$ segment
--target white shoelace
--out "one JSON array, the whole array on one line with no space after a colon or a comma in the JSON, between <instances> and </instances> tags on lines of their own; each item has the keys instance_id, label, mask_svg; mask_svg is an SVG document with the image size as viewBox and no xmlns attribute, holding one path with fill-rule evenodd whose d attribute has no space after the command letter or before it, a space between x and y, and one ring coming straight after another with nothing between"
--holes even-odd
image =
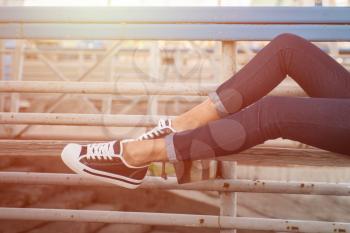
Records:
<instances>
[{"instance_id":1,"label":"white shoelace","mask_svg":"<svg viewBox=\"0 0 350 233\"><path fill-rule=\"evenodd\" d=\"M114 155L115 155L114 151L113 146L115 142L113 141L111 142L102 143L88 144L87 147L87 155L86 153L87 159L96 159L96 158L100 160L103 158L103 159L107 159L112 160Z\"/></svg>"},{"instance_id":2,"label":"white shoelace","mask_svg":"<svg viewBox=\"0 0 350 233\"><path fill-rule=\"evenodd\" d=\"M172 128L171 125L167 125L166 123L166 119L160 119L157 126L151 130L145 133L138 138L138 140L144 140L151 139L164 133L164 129L168 128L175 132L175 129ZM170 120L167 121L171 122Z\"/></svg>"}]
</instances>

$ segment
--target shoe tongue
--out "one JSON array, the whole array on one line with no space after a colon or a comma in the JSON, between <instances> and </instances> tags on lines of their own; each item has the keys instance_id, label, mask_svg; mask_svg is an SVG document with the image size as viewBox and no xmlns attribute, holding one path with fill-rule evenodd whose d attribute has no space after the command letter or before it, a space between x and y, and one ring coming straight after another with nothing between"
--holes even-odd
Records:
<instances>
[{"instance_id":1,"label":"shoe tongue","mask_svg":"<svg viewBox=\"0 0 350 233\"><path fill-rule=\"evenodd\" d=\"M169 119L164 119L159 121L159 126L163 128L163 127L170 126L170 122Z\"/></svg>"},{"instance_id":2,"label":"shoe tongue","mask_svg":"<svg viewBox=\"0 0 350 233\"><path fill-rule=\"evenodd\" d=\"M87 146L82 146L81 149L80 156L87 154Z\"/></svg>"},{"instance_id":3,"label":"shoe tongue","mask_svg":"<svg viewBox=\"0 0 350 233\"><path fill-rule=\"evenodd\" d=\"M114 154L120 154L120 143L116 141L113 145Z\"/></svg>"}]
</instances>

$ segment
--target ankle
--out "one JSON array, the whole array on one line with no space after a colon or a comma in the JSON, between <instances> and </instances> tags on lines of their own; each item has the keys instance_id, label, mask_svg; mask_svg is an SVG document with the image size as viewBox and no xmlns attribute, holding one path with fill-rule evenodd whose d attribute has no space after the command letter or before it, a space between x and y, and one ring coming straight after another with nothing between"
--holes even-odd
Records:
<instances>
[{"instance_id":1,"label":"ankle","mask_svg":"<svg viewBox=\"0 0 350 233\"><path fill-rule=\"evenodd\" d=\"M137 167L143 166L149 163L146 162L148 161L145 161L144 156L139 156L137 150L133 149L138 147L138 145L134 145L138 143L139 142L128 142L123 144L123 155L122 155L128 165L129 165Z\"/></svg>"},{"instance_id":2,"label":"ankle","mask_svg":"<svg viewBox=\"0 0 350 233\"><path fill-rule=\"evenodd\" d=\"M179 132L182 131L193 129L200 126L200 123L194 120L189 117L185 117L179 116L172 120L172 125L175 130Z\"/></svg>"},{"instance_id":3,"label":"ankle","mask_svg":"<svg viewBox=\"0 0 350 233\"><path fill-rule=\"evenodd\" d=\"M128 165L139 167L148 165L153 162L166 161L168 160L166 149L166 144L164 139L157 139L153 140L135 141L128 142L123 144L123 157Z\"/></svg>"}]
</instances>

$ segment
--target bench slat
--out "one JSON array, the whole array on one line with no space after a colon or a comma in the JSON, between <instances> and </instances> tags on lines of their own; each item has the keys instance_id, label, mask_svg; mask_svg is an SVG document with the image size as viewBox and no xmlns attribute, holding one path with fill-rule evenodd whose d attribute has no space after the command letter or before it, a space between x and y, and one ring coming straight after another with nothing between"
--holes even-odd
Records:
<instances>
[{"instance_id":1,"label":"bench slat","mask_svg":"<svg viewBox=\"0 0 350 233\"><path fill-rule=\"evenodd\" d=\"M302 165L313 166L330 166L345 167L350 166L350 156L338 154L314 148L303 149L274 147L258 146L237 154L218 158L224 160L231 160L238 161L239 164L246 165L278 166ZM59 141L37 140L0 140L0 157L3 156L59 156L64 146L72 141ZM84 144L89 142L86 141L79 141L76 143L80 143Z\"/></svg>"},{"instance_id":2,"label":"bench slat","mask_svg":"<svg viewBox=\"0 0 350 233\"><path fill-rule=\"evenodd\" d=\"M117 114L119 115L111 114L77 114L55 113L22 113L0 112L0 124L19 124L42 125L59 125L94 126L110 126L133 127L146 127L155 126L160 118L165 118L166 116L135 115Z\"/></svg>"},{"instance_id":3,"label":"bench slat","mask_svg":"<svg viewBox=\"0 0 350 233\"><path fill-rule=\"evenodd\" d=\"M282 232L288 230L288 232L303 232L318 233L341 232L345 233L350 231L350 223L338 222L282 219L262 218L238 217L227 216L207 215L182 214L172 213L160 213L121 211L82 210L64 209L21 208L6 208L2 207L0 210L0 219L12 220L16 219L25 220L50 221L85 222L123 223L151 225L199 227L222 229L238 229L259 230L277 232Z\"/></svg>"},{"instance_id":4,"label":"bench slat","mask_svg":"<svg viewBox=\"0 0 350 233\"><path fill-rule=\"evenodd\" d=\"M16 92L21 93L63 93L86 94L109 94L120 95L120 94L127 95L184 95L207 96L209 92L215 91L216 87L220 85L218 84L193 84L189 84L183 85L183 83L179 83L163 84L161 85L149 82L73 82L51 81L0 81L0 93L12 93ZM305 95L301 88L295 85L281 85L270 93L276 95L301 96Z\"/></svg>"},{"instance_id":5,"label":"bench slat","mask_svg":"<svg viewBox=\"0 0 350 233\"><path fill-rule=\"evenodd\" d=\"M139 188L144 189L167 189L213 191L227 191L246 192L269 193L286 193L287 190L289 194L301 194L324 195L350 196L350 188L349 183L337 183L315 182L300 182L264 180L228 179L214 179L206 181L183 184L178 184L175 177L168 177L167 181L159 177L147 176ZM61 185L63 184L67 186L71 185L88 186L116 186L109 183L96 181L81 175L75 174L53 173L19 172L0 172L0 184L29 184L34 185L38 184L53 185Z\"/></svg>"},{"instance_id":6,"label":"bench slat","mask_svg":"<svg viewBox=\"0 0 350 233\"><path fill-rule=\"evenodd\" d=\"M299 35L309 40L316 41L350 41L350 25L235 25L213 24L39 24L0 24L0 39L90 39L113 40L192 40L235 41L267 41L272 39L282 33L291 33Z\"/></svg>"},{"instance_id":7,"label":"bench slat","mask_svg":"<svg viewBox=\"0 0 350 233\"><path fill-rule=\"evenodd\" d=\"M252 23L268 23L275 24L284 23L303 24L307 23L318 24L346 24L350 23L350 7L0 7L0 22L25 23L92 23L90 22L99 23Z\"/></svg>"}]
</instances>

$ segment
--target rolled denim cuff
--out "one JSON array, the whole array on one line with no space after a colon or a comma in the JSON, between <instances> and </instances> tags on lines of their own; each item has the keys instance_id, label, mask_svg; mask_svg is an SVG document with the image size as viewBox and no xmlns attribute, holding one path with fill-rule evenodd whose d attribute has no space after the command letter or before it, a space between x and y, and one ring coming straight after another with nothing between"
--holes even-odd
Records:
<instances>
[{"instance_id":1,"label":"rolled denim cuff","mask_svg":"<svg viewBox=\"0 0 350 233\"><path fill-rule=\"evenodd\" d=\"M208 95L209 99L211 100L215 107L217 112L220 117L224 117L228 115L229 113L225 107L220 99L219 95L214 91L215 92L210 92Z\"/></svg>"},{"instance_id":2,"label":"rolled denim cuff","mask_svg":"<svg viewBox=\"0 0 350 233\"><path fill-rule=\"evenodd\" d=\"M174 145L174 141L173 136L174 138L174 133L171 133L165 137L166 149L169 162L173 163L179 160L177 158L176 156L176 153Z\"/></svg>"}]
</instances>

